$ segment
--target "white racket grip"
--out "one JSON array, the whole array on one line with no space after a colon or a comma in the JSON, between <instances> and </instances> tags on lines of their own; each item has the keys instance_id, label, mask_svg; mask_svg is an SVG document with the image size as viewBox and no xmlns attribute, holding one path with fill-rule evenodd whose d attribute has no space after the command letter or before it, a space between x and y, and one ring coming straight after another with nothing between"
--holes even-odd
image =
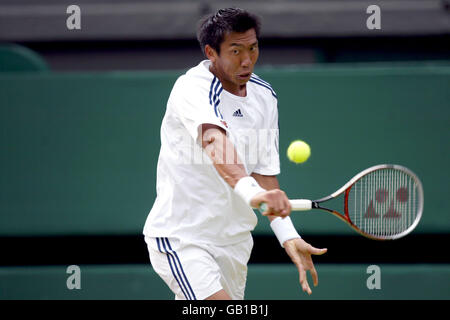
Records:
<instances>
[{"instance_id":1,"label":"white racket grip","mask_svg":"<svg viewBox=\"0 0 450 320\"><path fill-rule=\"evenodd\" d=\"M296 199L294 200L290 200L290 203L293 211L304 211L311 210L312 208L312 202L311 200L303 199Z\"/></svg>"}]
</instances>

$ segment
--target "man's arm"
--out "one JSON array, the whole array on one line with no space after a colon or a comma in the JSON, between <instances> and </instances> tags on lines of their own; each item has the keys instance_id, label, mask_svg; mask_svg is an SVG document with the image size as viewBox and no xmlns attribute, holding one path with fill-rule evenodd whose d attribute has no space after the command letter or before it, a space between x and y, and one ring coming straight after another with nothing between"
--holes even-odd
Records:
<instances>
[{"instance_id":1,"label":"man's arm","mask_svg":"<svg viewBox=\"0 0 450 320\"><path fill-rule=\"evenodd\" d=\"M231 141L227 138L225 130L213 124L202 124L202 146L213 162L213 164L221 177L234 189L241 179L248 177L243 164L239 159L236 150ZM268 205L268 210L262 214L269 216L272 215L285 217L289 215L291 211L291 207L286 195L283 191L276 188L271 188L271 190L261 192L255 195L251 198L250 205L254 208L258 208L263 201Z\"/></svg>"},{"instance_id":2,"label":"man's arm","mask_svg":"<svg viewBox=\"0 0 450 320\"><path fill-rule=\"evenodd\" d=\"M316 270L315 270L311 255L321 255L326 253L327 249L319 249L315 248L300 238L296 238L285 241L283 245L287 253L297 268L299 273L299 280L303 290L309 294L312 294L307 278L306 271L310 271L313 280L314 286L318 286L318 275ZM265 190L279 189L279 183L276 176L268 176L252 173L252 175ZM272 216L268 216L269 220L272 221L278 217Z\"/></svg>"}]
</instances>

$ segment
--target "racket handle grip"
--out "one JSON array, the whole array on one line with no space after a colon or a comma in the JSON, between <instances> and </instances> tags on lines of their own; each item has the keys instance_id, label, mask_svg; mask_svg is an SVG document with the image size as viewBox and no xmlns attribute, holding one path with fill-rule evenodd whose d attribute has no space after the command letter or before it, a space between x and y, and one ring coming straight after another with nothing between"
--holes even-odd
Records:
<instances>
[{"instance_id":1,"label":"racket handle grip","mask_svg":"<svg viewBox=\"0 0 450 320\"><path fill-rule=\"evenodd\" d=\"M294 200L290 200L290 203L293 211L304 211L311 210L312 208L312 202L311 200L303 199L296 199Z\"/></svg>"},{"instance_id":2,"label":"racket handle grip","mask_svg":"<svg viewBox=\"0 0 450 320\"><path fill-rule=\"evenodd\" d=\"M312 202L311 200L303 199L296 199L294 200L289 200L293 211L304 211L311 210L312 208ZM262 213L263 212L267 210L267 204L263 202L263 203L260 204L259 209Z\"/></svg>"}]
</instances>

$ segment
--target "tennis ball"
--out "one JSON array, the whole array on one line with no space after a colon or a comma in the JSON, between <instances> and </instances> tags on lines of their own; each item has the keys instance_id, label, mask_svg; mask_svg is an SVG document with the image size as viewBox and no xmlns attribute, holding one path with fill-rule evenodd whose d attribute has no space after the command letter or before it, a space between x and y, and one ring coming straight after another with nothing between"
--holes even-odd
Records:
<instances>
[{"instance_id":1,"label":"tennis ball","mask_svg":"<svg viewBox=\"0 0 450 320\"><path fill-rule=\"evenodd\" d=\"M309 157L311 153L310 147L308 144L301 140L296 140L291 143L287 150L287 156L289 160L295 163L302 163L306 161Z\"/></svg>"}]
</instances>

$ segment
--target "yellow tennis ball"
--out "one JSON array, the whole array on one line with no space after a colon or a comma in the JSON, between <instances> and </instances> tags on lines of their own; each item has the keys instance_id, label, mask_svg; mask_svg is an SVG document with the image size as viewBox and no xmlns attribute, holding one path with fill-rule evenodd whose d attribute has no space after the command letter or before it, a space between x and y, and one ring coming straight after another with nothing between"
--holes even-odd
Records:
<instances>
[{"instance_id":1,"label":"yellow tennis ball","mask_svg":"<svg viewBox=\"0 0 450 320\"><path fill-rule=\"evenodd\" d=\"M287 150L287 156L289 160L295 163L302 163L306 161L309 157L311 153L311 150L309 145L303 141L301 140L296 140L291 143Z\"/></svg>"}]
</instances>

